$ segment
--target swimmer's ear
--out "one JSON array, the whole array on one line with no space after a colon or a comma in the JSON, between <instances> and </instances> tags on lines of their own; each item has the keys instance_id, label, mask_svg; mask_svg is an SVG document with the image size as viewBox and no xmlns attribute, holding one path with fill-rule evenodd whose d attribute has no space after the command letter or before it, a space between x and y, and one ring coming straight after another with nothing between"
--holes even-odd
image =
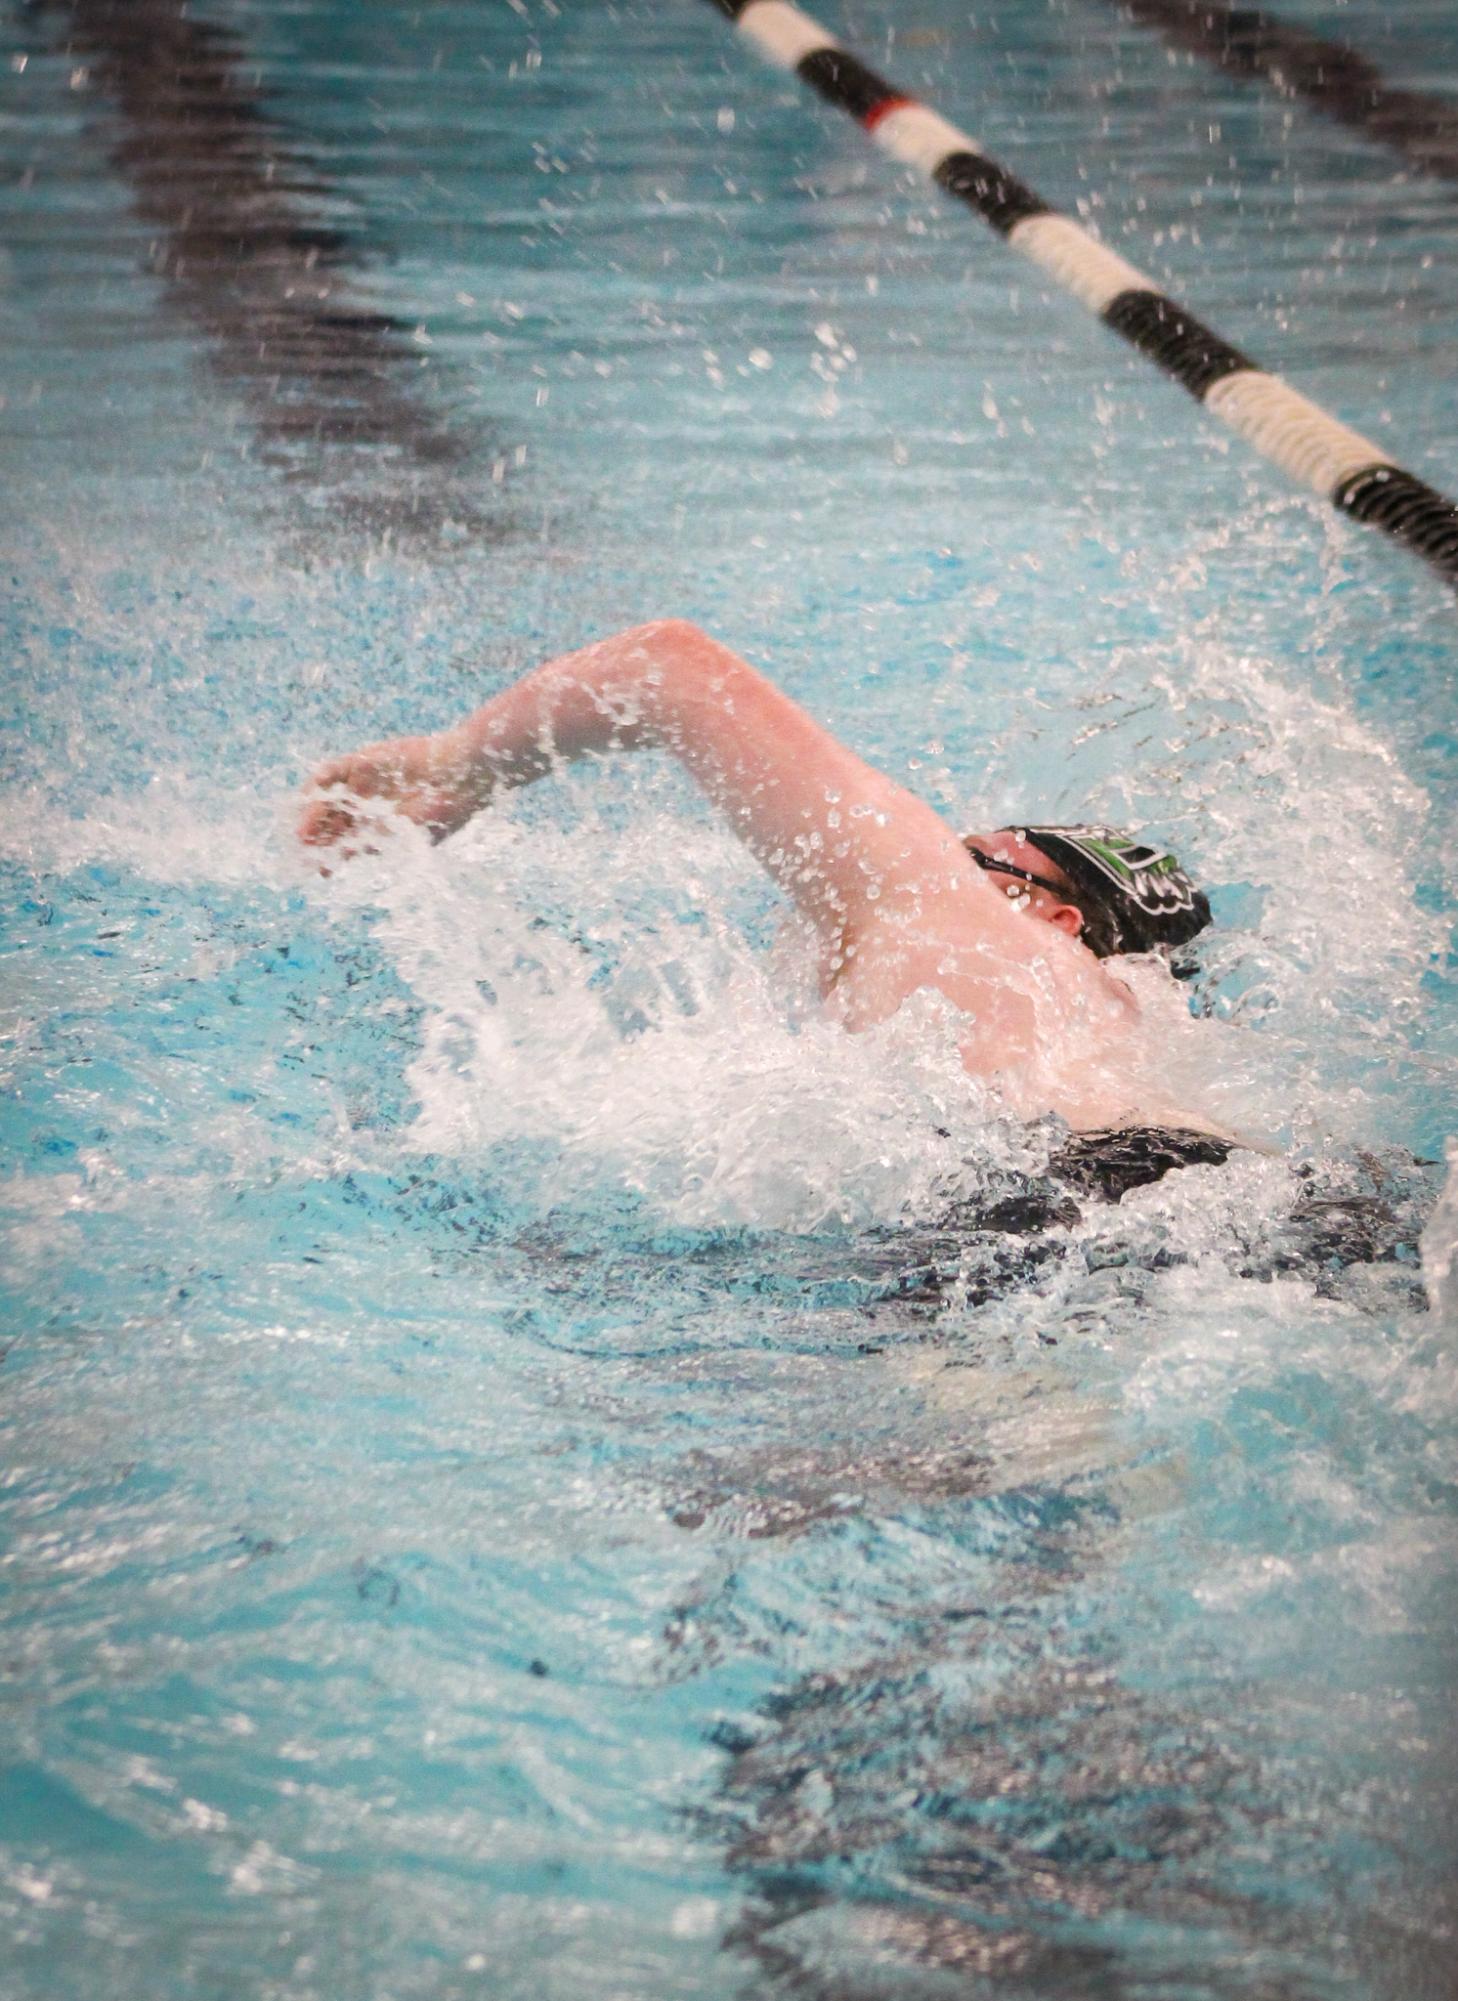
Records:
<instances>
[{"instance_id":1,"label":"swimmer's ear","mask_svg":"<svg viewBox=\"0 0 1458 2001\"><path fill-rule=\"evenodd\" d=\"M1075 905L1064 903L1055 906L1044 913L1045 920L1073 937L1078 937L1082 932L1084 921L1082 912Z\"/></svg>"}]
</instances>

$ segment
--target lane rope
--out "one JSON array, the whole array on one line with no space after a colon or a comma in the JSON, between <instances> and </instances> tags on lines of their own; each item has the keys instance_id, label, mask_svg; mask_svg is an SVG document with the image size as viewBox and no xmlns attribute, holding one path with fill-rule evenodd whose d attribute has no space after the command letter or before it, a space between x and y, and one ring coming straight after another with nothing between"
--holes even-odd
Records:
<instances>
[{"instance_id":1,"label":"lane rope","mask_svg":"<svg viewBox=\"0 0 1458 2001\"><path fill-rule=\"evenodd\" d=\"M1226 0L1115 0L1122 12L1136 24L1155 29L1167 43L1242 79L1262 79L1286 100L1304 100L1320 113L1393 150L1415 170L1458 182L1458 104L1439 96L1390 86L1374 63L1350 44L1331 41L1252 7L1228 5Z\"/></svg>"},{"instance_id":2,"label":"lane rope","mask_svg":"<svg viewBox=\"0 0 1458 2001\"><path fill-rule=\"evenodd\" d=\"M984 152L975 139L879 75L789 0L710 0L771 63L794 72L823 98L849 114L891 156L916 169L982 217L1005 240L1189 391L1193 397L1295 480L1353 518L1373 525L1420 555L1458 588L1458 504L1394 463L1379 446L1335 419L1280 378L1260 368L1078 223L1058 211Z\"/></svg>"}]
</instances>

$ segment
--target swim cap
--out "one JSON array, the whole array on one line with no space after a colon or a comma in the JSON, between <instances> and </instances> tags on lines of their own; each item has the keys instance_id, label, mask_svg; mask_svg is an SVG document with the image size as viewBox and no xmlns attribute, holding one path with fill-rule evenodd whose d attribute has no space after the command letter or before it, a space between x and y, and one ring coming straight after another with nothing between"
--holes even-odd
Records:
<instances>
[{"instance_id":1,"label":"swim cap","mask_svg":"<svg viewBox=\"0 0 1458 2001\"><path fill-rule=\"evenodd\" d=\"M1134 836L1103 826L1041 827L1027 826L1013 829L1053 861L1075 886L1084 920L1081 940L1100 957L1184 944L1211 922L1208 898L1196 888L1172 854Z\"/></svg>"}]
</instances>

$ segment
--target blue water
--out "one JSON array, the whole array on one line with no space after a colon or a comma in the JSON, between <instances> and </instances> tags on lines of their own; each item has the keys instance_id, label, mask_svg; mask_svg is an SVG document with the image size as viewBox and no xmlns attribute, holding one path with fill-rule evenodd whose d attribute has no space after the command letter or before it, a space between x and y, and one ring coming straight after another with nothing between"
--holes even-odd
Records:
<instances>
[{"instance_id":1,"label":"blue water","mask_svg":"<svg viewBox=\"0 0 1458 2001\"><path fill-rule=\"evenodd\" d=\"M1441 1278L1456 1226L1435 1204L1453 1111L1453 598L1412 558L1300 496L1009 252L691 4L377 7L207 1L211 42L187 41L193 123L134 50L65 47L61 14L16 17L0 85L5 700L4 1429L0 1989L5 2001L802 1994L1447 2001L1454 1955L1455 1371ZM300 774L325 751L450 718L553 650L665 611L698 618L960 823L1105 815L1157 826L1210 882L1219 923L1169 1058L1283 1152L1179 1176L1036 1246L958 1242L937 1220L1008 1168L1010 1145L925 1020L851 1040L805 1011L755 870L674 774L650 762L574 772L432 851L411 842L326 882L304 867L289 833ZM1445 491L1458 488L1458 268L1451 192L1298 108L1180 60L1096 0L998 12L849 0L824 18L1264 361ZM1444 7L1284 4L1285 17L1351 37L1400 85L1449 89L1458 43ZM1293 1247L1301 1188L1385 1195L1389 1256ZM339 291L312 321L294 302L320 268Z\"/></svg>"}]
</instances>

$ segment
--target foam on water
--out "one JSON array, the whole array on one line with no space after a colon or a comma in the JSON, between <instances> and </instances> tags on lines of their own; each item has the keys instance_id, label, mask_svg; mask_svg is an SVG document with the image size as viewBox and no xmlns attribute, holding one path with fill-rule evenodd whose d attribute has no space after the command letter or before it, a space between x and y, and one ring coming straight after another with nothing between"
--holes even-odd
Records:
<instances>
[{"instance_id":1,"label":"foam on water","mask_svg":"<svg viewBox=\"0 0 1458 2001\"><path fill-rule=\"evenodd\" d=\"M618 1183L649 1197L665 1215L688 1226L754 1224L793 1230L892 1219L920 1208L955 1171L969 1139L994 1144L989 1093L966 1078L956 1057L955 1024L936 1008L914 1008L872 1035L851 1038L806 997L790 940L768 960L735 924L734 904L763 933L765 900L741 851L720 831L654 802L652 779L626 827L594 814L569 831L488 813L464 837L435 852L418 840L392 841L367 888L361 877L336 893L382 900L376 934L425 1010L422 1052L408 1073L421 1107L408 1142L420 1150L462 1159L517 1141L550 1142L557 1189Z\"/></svg>"}]
</instances>

